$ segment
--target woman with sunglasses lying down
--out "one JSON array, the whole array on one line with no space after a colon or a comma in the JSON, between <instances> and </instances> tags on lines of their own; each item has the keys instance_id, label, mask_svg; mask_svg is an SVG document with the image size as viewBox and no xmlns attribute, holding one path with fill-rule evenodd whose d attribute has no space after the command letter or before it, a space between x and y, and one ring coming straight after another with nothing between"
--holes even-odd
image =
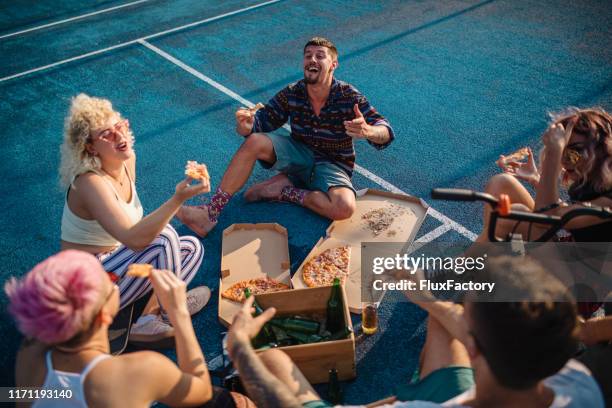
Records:
<instances>
[{"instance_id":1,"label":"woman with sunglasses lying down","mask_svg":"<svg viewBox=\"0 0 612 408\"><path fill-rule=\"evenodd\" d=\"M501 156L497 163L505 172L490 179L485 191L497 197L503 194L508 194L512 203L512 210L539 212L556 215L562 215L571 209L589 204L602 207L612 206L612 115L600 108L581 109L570 108L563 112L552 116L552 121L542 137L544 147L540 159L540 168L537 167L531 149L526 149L527 162L521 162L511 157ZM594 217L583 216L571 220L565 227L571 235L571 239L580 242L612 242L612 221L607 221ZM497 222L496 236L505 236L512 232L522 235L524 239L531 240L540 236L548 227L540 225L501 219ZM485 205L483 230L477 241L487 243L490 208ZM570 199L567 203L560 200L559 186L566 187ZM535 199L520 182L519 178L528 182L535 188Z\"/></svg>"},{"instance_id":2,"label":"woman with sunglasses lying down","mask_svg":"<svg viewBox=\"0 0 612 408\"><path fill-rule=\"evenodd\" d=\"M61 147L60 177L62 186L67 190L61 225L61 249L76 249L93 254L101 261L105 270L114 273L119 279L120 309L151 291L150 280L126 275L129 264L151 264L154 268L170 270L180 279L188 284L199 270L204 252L201 242L193 236L180 236L168 223L185 200L210 190L208 180L192 185L189 177L176 185L174 194L158 208L145 217L135 186L136 176L136 156L133 149L134 137L127 120L114 110L110 101L81 94L73 98L65 126L64 142ZM129 340L140 342L155 342L170 338L175 334L173 328L161 314L156 299L152 297L143 314L132 327ZM204 286L189 291L187 301L190 313L194 314L204 307L210 297L210 290Z\"/></svg>"}]
</instances>

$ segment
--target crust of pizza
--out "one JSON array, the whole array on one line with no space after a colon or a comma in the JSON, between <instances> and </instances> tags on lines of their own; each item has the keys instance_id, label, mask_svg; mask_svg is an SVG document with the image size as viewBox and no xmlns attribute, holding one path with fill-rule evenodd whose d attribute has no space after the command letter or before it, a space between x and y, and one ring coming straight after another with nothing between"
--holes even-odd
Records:
<instances>
[{"instance_id":1,"label":"crust of pizza","mask_svg":"<svg viewBox=\"0 0 612 408\"><path fill-rule=\"evenodd\" d=\"M127 275L132 277L145 278L149 277L151 272L153 268L153 266L149 264L130 264L128 267Z\"/></svg>"},{"instance_id":2,"label":"crust of pizza","mask_svg":"<svg viewBox=\"0 0 612 408\"><path fill-rule=\"evenodd\" d=\"M198 180L209 180L210 178L207 168L205 164L201 164L196 161L188 161L185 168L185 175L193 179Z\"/></svg>"},{"instance_id":3,"label":"crust of pizza","mask_svg":"<svg viewBox=\"0 0 612 408\"><path fill-rule=\"evenodd\" d=\"M309 287L329 286L333 284L334 278L338 277L343 285L345 283L350 271L349 270L351 250L349 245L327 249L304 264L302 271L302 278L305 284Z\"/></svg>"},{"instance_id":4,"label":"crust of pizza","mask_svg":"<svg viewBox=\"0 0 612 408\"><path fill-rule=\"evenodd\" d=\"M520 149L505 157L504 161L507 163L513 161L520 161L524 160L528 157L529 153L529 149L526 147L524 147Z\"/></svg>"},{"instance_id":5,"label":"crust of pizza","mask_svg":"<svg viewBox=\"0 0 612 408\"><path fill-rule=\"evenodd\" d=\"M230 286L230 287L222 292L222 297L237 302L244 302L245 298L244 290L248 287L253 295L281 291L291 289L288 285L268 277L264 277L262 278L248 279L239 281Z\"/></svg>"}]
</instances>

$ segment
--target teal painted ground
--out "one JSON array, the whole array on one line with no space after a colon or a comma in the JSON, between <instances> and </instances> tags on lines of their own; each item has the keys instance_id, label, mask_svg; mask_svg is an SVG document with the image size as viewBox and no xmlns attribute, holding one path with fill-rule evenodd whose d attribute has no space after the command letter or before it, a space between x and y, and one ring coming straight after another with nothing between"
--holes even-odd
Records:
<instances>
[{"instance_id":1,"label":"teal painted ground","mask_svg":"<svg viewBox=\"0 0 612 408\"><path fill-rule=\"evenodd\" d=\"M316 34L334 39L341 53L337 77L354 84L393 125L398 139L390 148L379 153L366 144L357 145L358 163L403 190L427 200L431 187L460 187L480 189L495 171L494 158L523 145L539 148L539 135L546 126L546 112L570 105L612 107L611 7L609 1L512 1L508 0L427 2L421 1L354 2L325 0L312 3L288 0L151 40L152 44L253 102L265 101L289 82L299 79L303 43ZM59 249L59 229L64 193L58 188L57 173L63 122L71 96L81 92L109 98L131 123L136 137L138 191L147 212L170 197L188 159L207 162L215 187L241 139L234 132L233 114L239 103L142 46L134 45L9 81L0 82L0 169L4 186L0 209L3 215L0 227L0 281L21 274ZM58 26L0 40L0 78L54 62L253 5L255 1L158 1L148 2ZM406 382L414 368L424 337L423 312L411 304L393 302L390 295L381 307L382 332L358 345L358 379L346 385L346 402L365 402L391 395L396 384ZM193 283L218 288L221 230L235 222L277 222L288 228L292 271L297 267L327 227L329 222L301 208L279 203L245 204L240 194L229 204L216 230L203 240L206 251L203 267ZM31 1L0 5L0 35L122 4L116 1L61 2ZM220 354L220 330L215 303L193 320L201 343L208 359ZM14 356L19 338L5 313L0 322L0 384L11 385ZM430 201L433 206L477 234L480 230L480 206ZM379 186L359 174L353 179L358 188ZM419 236L441 224L429 216ZM464 237L452 231L439 238L446 241L465 241ZM263 181L269 174L257 168L250 182ZM1 297L3 312L7 300Z\"/></svg>"}]
</instances>

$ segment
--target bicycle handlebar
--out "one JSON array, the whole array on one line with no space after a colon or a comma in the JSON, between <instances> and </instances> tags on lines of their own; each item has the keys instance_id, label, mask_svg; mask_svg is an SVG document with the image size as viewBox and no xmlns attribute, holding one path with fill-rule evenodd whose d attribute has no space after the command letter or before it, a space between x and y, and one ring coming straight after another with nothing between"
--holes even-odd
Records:
<instances>
[{"instance_id":1,"label":"bicycle handlebar","mask_svg":"<svg viewBox=\"0 0 612 408\"><path fill-rule=\"evenodd\" d=\"M536 241L548 241L571 220L580 216L592 216L604 219L605 218L612 219L612 211L610 208L594 207L582 207L573 209L567 212L562 216L552 215L522 211L510 210L508 213L500 214L499 207L500 200L489 194L465 189L436 188L432 190L431 195L433 199L457 201L481 201L485 202L491 206L493 210L489 222L489 240L493 242L503 242L504 240L495 236L495 228L497 223L497 219L500 218L550 225L552 226Z\"/></svg>"},{"instance_id":2,"label":"bicycle handlebar","mask_svg":"<svg viewBox=\"0 0 612 408\"><path fill-rule=\"evenodd\" d=\"M433 199L447 200L458 201L484 201L492 205L497 205L498 199L493 196L489 194L466 189L437 188L432 190L431 195Z\"/></svg>"}]
</instances>

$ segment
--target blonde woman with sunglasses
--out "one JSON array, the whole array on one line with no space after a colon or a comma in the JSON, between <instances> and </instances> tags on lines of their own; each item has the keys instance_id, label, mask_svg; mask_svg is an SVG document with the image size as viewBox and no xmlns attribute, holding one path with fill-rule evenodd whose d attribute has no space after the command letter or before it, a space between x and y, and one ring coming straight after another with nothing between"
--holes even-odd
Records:
<instances>
[{"instance_id":1,"label":"blonde woman with sunglasses","mask_svg":"<svg viewBox=\"0 0 612 408\"><path fill-rule=\"evenodd\" d=\"M600 108L581 109L570 108L563 112L553 115L551 123L542 136L543 148L541 155L539 169L530 148L527 162L508 161L502 156L498 162L505 172L494 176L489 182L485 191L497 197L502 194L508 194L515 210L538 212L560 216L574 208L586 205L602 206L612 206L612 115ZM584 216L573 219L565 227L571 235L569 238L579 242L612 242L612 222L593 217ZM511 232L521 234L524 239L536 239L546 230L546 226L506 220L499 220L495 231L497 236L505 236ZM487 242L490 207L484 206L484 228L477 242ZM528 181L534 188L536 193L534 198L519 180ZM560 199L560 187L566 188L570 199L567 203Z\"/></svg>"},{"instance_id":2,"label":"blonde woman with sunglasses","mask_svg":"<svg viewBox=\"0 0 612 408\"><path fill-rule=\"evenodd\" d=\"M114 110L110 101L81 94L73 98L65 126L64 141L61 148L61 163L60 168L61 184L66 190L66 198L61 225L61 249L76 249L95 255L102 263L105 270L114 273L118 278L121 309L151 291L151 282L147 279L127 276L127 269L132 263L151 264L156 268L170 270L182 281L189 283L198 271L202 262L204 252L201 242L193 236L180 236L168 223L186 199L210 190L208 182L192 184L189 177L176 185L174 194L158 208L145 217L135 186L136 176L136 156L133 149L134 137L127 120ZM132 328L129 340L139 342L153 342L164 341L174 336L174 329L162 315L156 300L154 296ZM210 297L210 290L204 286L188 292L187 301L191 315L203 308Z\"/></svg>"}]
</instances>

